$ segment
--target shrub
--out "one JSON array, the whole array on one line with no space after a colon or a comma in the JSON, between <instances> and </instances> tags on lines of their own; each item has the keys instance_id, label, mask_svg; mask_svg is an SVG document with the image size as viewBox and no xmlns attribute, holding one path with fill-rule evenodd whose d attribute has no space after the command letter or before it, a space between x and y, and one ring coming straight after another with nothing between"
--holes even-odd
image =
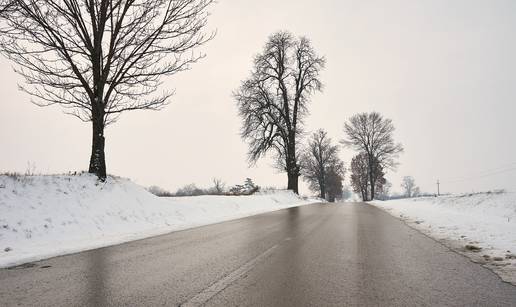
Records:
<instances>
[{"instance_id":1,"label":"shrub","mask_svg":"<svg viewBox=\"0 0 516 307\"><path fill-rule=\"evenodd\" d=\"M148 188L147 187L147 191L159 197L169 197L174 196L174 194L160 187L156 186L152 186Z\"/></svg>"}]
</instances>

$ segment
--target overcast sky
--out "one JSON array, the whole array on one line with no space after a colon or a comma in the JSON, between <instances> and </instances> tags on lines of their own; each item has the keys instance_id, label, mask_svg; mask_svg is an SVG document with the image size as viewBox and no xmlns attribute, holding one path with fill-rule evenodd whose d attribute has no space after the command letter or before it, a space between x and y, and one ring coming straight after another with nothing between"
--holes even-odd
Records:
<instances>
[{"instance_id":1,"label":"overcast sky","mask_svg":"<svg viewBox=\"0 0 516 307\"><path fill-rule=\"evenodd\" d=\"M213 177L221 178L229 184L237 184L249 176L262 186L286 186L286 175L277 172L267 158L249 169L246 160L246 146L239 137L240 123L232 93L249 74L253 56L261 50L268 36L275 31L284 30L308 37L319 54L327 56L327 66L321 77L326 89L312 98L306 130L326 129L335 142L341 139L343 122L357 112L377 111L392 119L396 129L395 139L403 143L405 149L398 170L387 175L396 191L402 176L411 174L424 191L435 192L437 178L442 181L441 192L467 192L501 188L516 190L516 139L514 126L516 107L516 1L427 0L383 1L220 0L211 10L210 28L218 30L216 38L200 49L208 56L189 71L165 79L163 87L177 90L169 106L161 112L141 111L125 114L106 131L106 155L108 172L130 178L142 185L156 185L172 190L189 183L209 186ZM0 150L0 171L25 171L30 160L40 173L57 173L87 169L90 152L91 126L63 113L59 107L40 108L30 103L30 96L17 90L17 83L23 82L12 70L8 61L1 57ZM350 149L342 148L341 157L348 163L354 154ZM301 193L309 193L304 184Z\"/></svg>"}]
</instances>

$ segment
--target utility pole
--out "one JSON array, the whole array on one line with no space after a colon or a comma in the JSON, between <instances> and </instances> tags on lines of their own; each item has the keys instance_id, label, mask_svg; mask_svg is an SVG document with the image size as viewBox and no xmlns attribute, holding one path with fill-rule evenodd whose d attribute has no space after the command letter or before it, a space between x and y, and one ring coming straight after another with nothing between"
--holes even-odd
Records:
<instances>
[{"instance_id":1,"label":"utility pole","mask_svg":"<svg viewBox=\"0 0 516 307\"><path fill-rule=\"evenodd\" d=\"M440 183L438 179L437 182L437 190L438 194L437 192L438 196L440 196Z\"/></svg>"}]
</instances>

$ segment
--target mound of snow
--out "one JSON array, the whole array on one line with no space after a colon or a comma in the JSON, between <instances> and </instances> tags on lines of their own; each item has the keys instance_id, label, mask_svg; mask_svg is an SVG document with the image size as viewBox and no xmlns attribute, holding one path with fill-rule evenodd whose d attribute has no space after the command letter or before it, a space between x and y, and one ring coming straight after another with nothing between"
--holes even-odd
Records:
<instances>
[{"instance_id":1,"label":"mound of snow","mask_svg":"<svg viewBox=\"0 0 516 307\"><path fill-rule=\"evenodd\" d=\"M42 176L18 177L0 176L0 268L59 255L120 243L175 231L305 204L314 203L312 199L301 198L289 191L279 191L247 196L207 196L172 198L158 198L141 187L126 179L109 178L105 183L99 183L94 176L85 174L78 176Z\"/></svg>"},{"instance_id":2,"label":"mound of snow","mask_svg":"<svg viewBox=\"0 0 516 307\"><path fill-rule=\"evenodd\" d=\"M504 193L499 192L433 197L429 197L383 201L374 201L370 203L387 211L394 216L402 218L410 225L437 239L449 244L473 259L488 265L492 265L495 270L504 280L516 283L516 254L516 193Z\"/></svg>"}]
</instances>

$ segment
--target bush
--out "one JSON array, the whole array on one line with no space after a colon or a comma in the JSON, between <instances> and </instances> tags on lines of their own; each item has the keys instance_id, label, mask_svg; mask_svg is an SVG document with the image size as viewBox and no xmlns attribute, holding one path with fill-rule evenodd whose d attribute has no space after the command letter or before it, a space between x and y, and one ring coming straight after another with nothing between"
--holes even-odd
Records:
<instances>
[{"instance_id":1,"label":"bush","mask_svg":"<svg viewBox=\"0 0 516 307\"><path fill-rule=\"evenodd\" d=\"M243 185L238 184L230 188L229 193L229 195L251 195L255 193L260 190L259 186L255 185L251 178L246 178L246 179Z\"/></svg>"},{"instance_id":2,"label":"bush","mask_svg":"<svg viewBox=\"0 0 516 307\"><path fill-rule=\"evenodd\" d=\"M177 190L177 191L175 194L175 196L194 196L207 195L208 193L207 191L199 188L194 184L193 183L188 185L187 185Z\"/></svg>"},{"instance_id":3,"label":"bush","mask_svg":"<svg viewBox=\"0 0 516 307\"><path fill-rule=\"evenodd\" d=\"M251 195L255 193L260 190L260 187L254 184L251 178L246 178L244 184L240 185L236 185L230 188L227 192L225 183L222 180L214 178L213 181L213 186L206 189L197 187L194 183L192 183L180 188L174 193L165 190L157 186L152 186L146 189L151 193L160 197L181 197L190 196L213 195L239 196L240 195Z\"/></svg>"},{"instance_id":4,"label":"bush","mask_svg":"<svg viewBox=\"0 0 516 307\"><path fill-rule=\"evenodd\" d=\"M174 194L164 189L157 186L152 186L148 188L147 187L147 191L159 197L169 197L174 196Z\"/></svg>"}]
</instances>

